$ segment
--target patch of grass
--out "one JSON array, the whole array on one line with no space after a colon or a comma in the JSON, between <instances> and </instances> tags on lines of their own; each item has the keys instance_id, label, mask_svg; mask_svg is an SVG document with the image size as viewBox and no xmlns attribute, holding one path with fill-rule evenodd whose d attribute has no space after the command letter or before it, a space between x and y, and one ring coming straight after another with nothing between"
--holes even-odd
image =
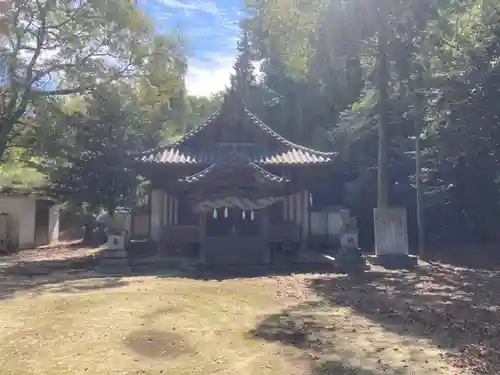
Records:
<instances>
[{"instance_id":1,"label":"patch of grass","mask_svg":"<svg viewBox=\"0 0 500 375\"><path fill-rule=\"evenodd\" d=\"M421 374L431 375L460 374L440 360L446 353L425 340L418 340L399 335L345 307L327 306L319 295L304 292L306 285L302 276L288 276L212 281L147 276L119 278L93 278L55 282L48 284L39 283L0 302L0 375L113 374L158 374L181 375L196 374L285 375L326 374L342 375Z\"/></svg>"}]
</instances>

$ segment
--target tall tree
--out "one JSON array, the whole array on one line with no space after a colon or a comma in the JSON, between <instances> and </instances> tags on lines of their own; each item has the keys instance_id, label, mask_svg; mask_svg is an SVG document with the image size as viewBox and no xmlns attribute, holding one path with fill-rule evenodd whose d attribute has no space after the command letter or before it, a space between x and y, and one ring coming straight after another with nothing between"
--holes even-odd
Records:
<instances>
[{"instance_id":1,"label":"tall tree","mask_svg":"<svg viewBox=\"0 0 500 375\"><path fill-rule=\"evenodd\" d=\"M107 89L94 90L83 102L83 110L77 109L68 114L61 113L58 119L60 125L59 130L65 127L71 131L65 133L66 138L61 139L62 132L54 135L54 141L59 145L53 152L59 156L48 159L44 166L52 181L54 191L62 197L81 204L86 204L94 210L104 208L112 215L118 206L130 206L134 201L137 184L136 174L130 170L130 154L157 145L162 135L155 131L155 124L146 121L140 108L127 87L114 86Z\"/></svg>"},{"instance_id":2,"label":"tall tree","mask_svg":"<svg viewBox=\"0 0 500 375\"><path fill-rule=\"evenodd\" d=\"M389 142L388 138L389 94L389 82L390 76L388 63L388 42L389 36L388 34L389 8L385 1L379 1L376 9L378 17L377 22L378 27L377 32L377 50L378 54L377 59L377 79L378 101L377 105L378 113L378 159L377 168L378 172L377 199L377 204L378 208L386 208L388 205L388 192L389 177L388 173L389 165L388 152Z\"/></svg>"},{"instance_id":3,"label":"tall tree","mask_svg":"<svg viewBox=\"0 0 500 375\"><path fill-rule=\"evenodd\" d=\"M7 26L0 35L0 64L1 70L0 95L0 156L4 153L11 132L16 126L26 125L24 116L35 113L37 104L47 97L85 92L97 85L104 85L124 77L136 76L145 63L154 63L154 59L147 59L155 49L151 47L152 29L144 15L136 8L133 0L109 0L105 1L89 0L13 0L8 2L8 9L0 14L0 23Z\"/></svg>"},{"instance_id":4,"label":"tall tree","mask_svg":"<svg viewBox=\"0 0 500 375\"><path fill-rule=\"evenodd\" d=\"M232 74L230 79L232 88L239 93L244 100L248 100L251 88L256 85L256 80L254 72L254 67L252 63L252 53L250 49L247 32L244 29L242 37L237 43L238 56L234 65L234 73Z\"/></svg>"}]
</instances>

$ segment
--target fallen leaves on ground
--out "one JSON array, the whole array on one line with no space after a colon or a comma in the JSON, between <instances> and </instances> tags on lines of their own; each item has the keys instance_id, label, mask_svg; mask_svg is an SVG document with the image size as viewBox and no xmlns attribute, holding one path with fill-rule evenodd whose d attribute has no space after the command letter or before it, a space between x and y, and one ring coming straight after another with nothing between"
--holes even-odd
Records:
<instances>
[{"instance_id":1,"label":"fallen leaves on ground","mask_svg":"<svg viewBox=\"0 0 500 375\"><path fill-rule=\"evenodd\" d=\"M267 338L307 351L312 362L324 361L327 354L339 349L331 348L340 332L343 338L366 341L368 347L359 350L358 356L390 355L394 358L397 352L403 369L407 354L402 345L396 344L399 337L412 341L426 340L439 349L439 361L470 374L485 375L500 374L500 271L462 268L439 264L430 264L418 268L411 272L387 271L374 267L373 271L365 273L365 280L353 280L341 275L325 274L294 274L287 276L272 276L255 278L255 284L267 288L272 284L276 301L283 311L277 315L281 320L274 334L267 333ZM89 256L96 250L70 245L61 245L47 249L27 250L9 257L14 262L29 262L75 258ZM230 290L237 287L242 279L246 284L250 279L241 278L234 280L225 280L217 286L223 294L227 284ZM247 313L229 305L220 307L221 314L239 317ZM379 326L384 328L380 332L381 337L391 337L383 346L369 333ZM381 368L388 365L380 358L373 363ZM131 303L138 297L130 293L124 303ZM338 357L330 360L330 367L336 368ZM251 293L258 295L260 290L252 288L248 283ZM137 286L140 280L134 277L133 285ZM226 334L223 327L220 332L213 329L221 334ZM60 290L74 290L66 286ZM117 290L124 285L116 283ZM144 292L138 287L137 293ZM169 314L177 314L173 309ZM152 283L148 277L145 282ZM78 289L91 290L83 287Z\"/></svg>"},{"instance_id":2,"label":"fallen leaves on ground","mask_svg":"<svg viewBox=\"0 0 500 375\"><path fill-rule=\"evenodd\" d=\"M457 367L479 375L500 374L500 272L469 269L436 264L421 267L412 272L384 271L378 268L366 275L366 281L362 283L354 283L346 278L317 278L312 281L312 288L325 298L331 306L343 306L352 308L356 312L383 325L387 329L416 337L431 339L437 346L448 350L447 361Z\"/></svg>"}]
</instances>

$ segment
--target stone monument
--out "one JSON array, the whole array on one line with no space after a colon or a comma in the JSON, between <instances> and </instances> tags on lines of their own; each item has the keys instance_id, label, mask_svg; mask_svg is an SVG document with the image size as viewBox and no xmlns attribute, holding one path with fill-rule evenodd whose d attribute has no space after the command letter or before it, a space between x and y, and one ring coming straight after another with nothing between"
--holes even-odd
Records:
<instances>
[{"instance_id":1,"label":"stone monument","mask_svg":"<svg viewBox=\"0 0 500 375\"><path fill-rule=\"evenodd\" d=\"M367 265L362 253L362 251L359 247L358 242L358 234L356 219L352 218L346 225L340 237L340 248L335 259L336 261L337 271L350 274L354 273L361 272L367 269Z\"/></svg>"},{"instance_id":2,"label":"stone monument","mask_svg":"<svg viewBox=\"0 0 500 375\"><path fill-rule=\"evenodd\" d=\"M374 215L375 237L375 256L370 258L371 262L388 268L411 268L418 264L418 257L409 254L407 220L406 208L394 207L389 208L374 208Z\"/></svg>"},{"instance_id":3,"label":"stone monument","mask_svg":"<svg viewBox=\"0 0 500 375\"><path fill-rule=\"evenodd\" d=\"M358 242L358 230L356 229L347 229L341 234L340 239L340 244L341 248L348 247L352 247L357 248L359 247Z\"/></svg>"},{"instance_id":4,"label":"stone monument","mask_svg":"<svg viewBox=\"0 0 500 375\"><path fill-rule=\"evenodd\" d=\"M114 274L125 274L131 271L127 252L126 248L127 244L127 235L126 230L109 230L107 243L105 244L103 249L99 252L99 261L97 270L103 273Z\"/></svg>"}]
</instances>

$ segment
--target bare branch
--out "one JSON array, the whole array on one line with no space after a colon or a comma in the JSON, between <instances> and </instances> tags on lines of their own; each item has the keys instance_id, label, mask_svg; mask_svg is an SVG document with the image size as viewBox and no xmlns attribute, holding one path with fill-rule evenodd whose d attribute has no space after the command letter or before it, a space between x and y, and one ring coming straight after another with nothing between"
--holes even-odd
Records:
<instances>
[{"instance_id":1,"label":"bare branch","mask_svg":"<svg viewBox=\"0 0 500 375\"><path fill-rule=\"evenodd\" d=\"M37 4L39 7L39 17L40 25L37 31L36 40L36 47L32 57L28 65L26 75L26 82L31 83L33 78L35 65L41 54L46 34L46 27L48 7L48 2L43 7L40 3L39 0L37 0ZM30 94L32 87L29 83L25 88L24 92L22 96L21 101L13 115L15 119L20 118L24 113L28 104L30 98Z\"/></svg>"},{"instance_id":2,"label":"bare branch","mask_svg":"<svg viewBox=\"0 0 500 375\"><path fill-rule=\"evenodd\" d=\"M52 25L48 26L47 27L48 30L55 29L59 29L68 24L71 22L75 21L79 13L84 9L85 3L83 0L80 0L80 2L78 6L72 14L72 15L68 17L69 18L56 25Z\"/></svg>"}]
</instances>

